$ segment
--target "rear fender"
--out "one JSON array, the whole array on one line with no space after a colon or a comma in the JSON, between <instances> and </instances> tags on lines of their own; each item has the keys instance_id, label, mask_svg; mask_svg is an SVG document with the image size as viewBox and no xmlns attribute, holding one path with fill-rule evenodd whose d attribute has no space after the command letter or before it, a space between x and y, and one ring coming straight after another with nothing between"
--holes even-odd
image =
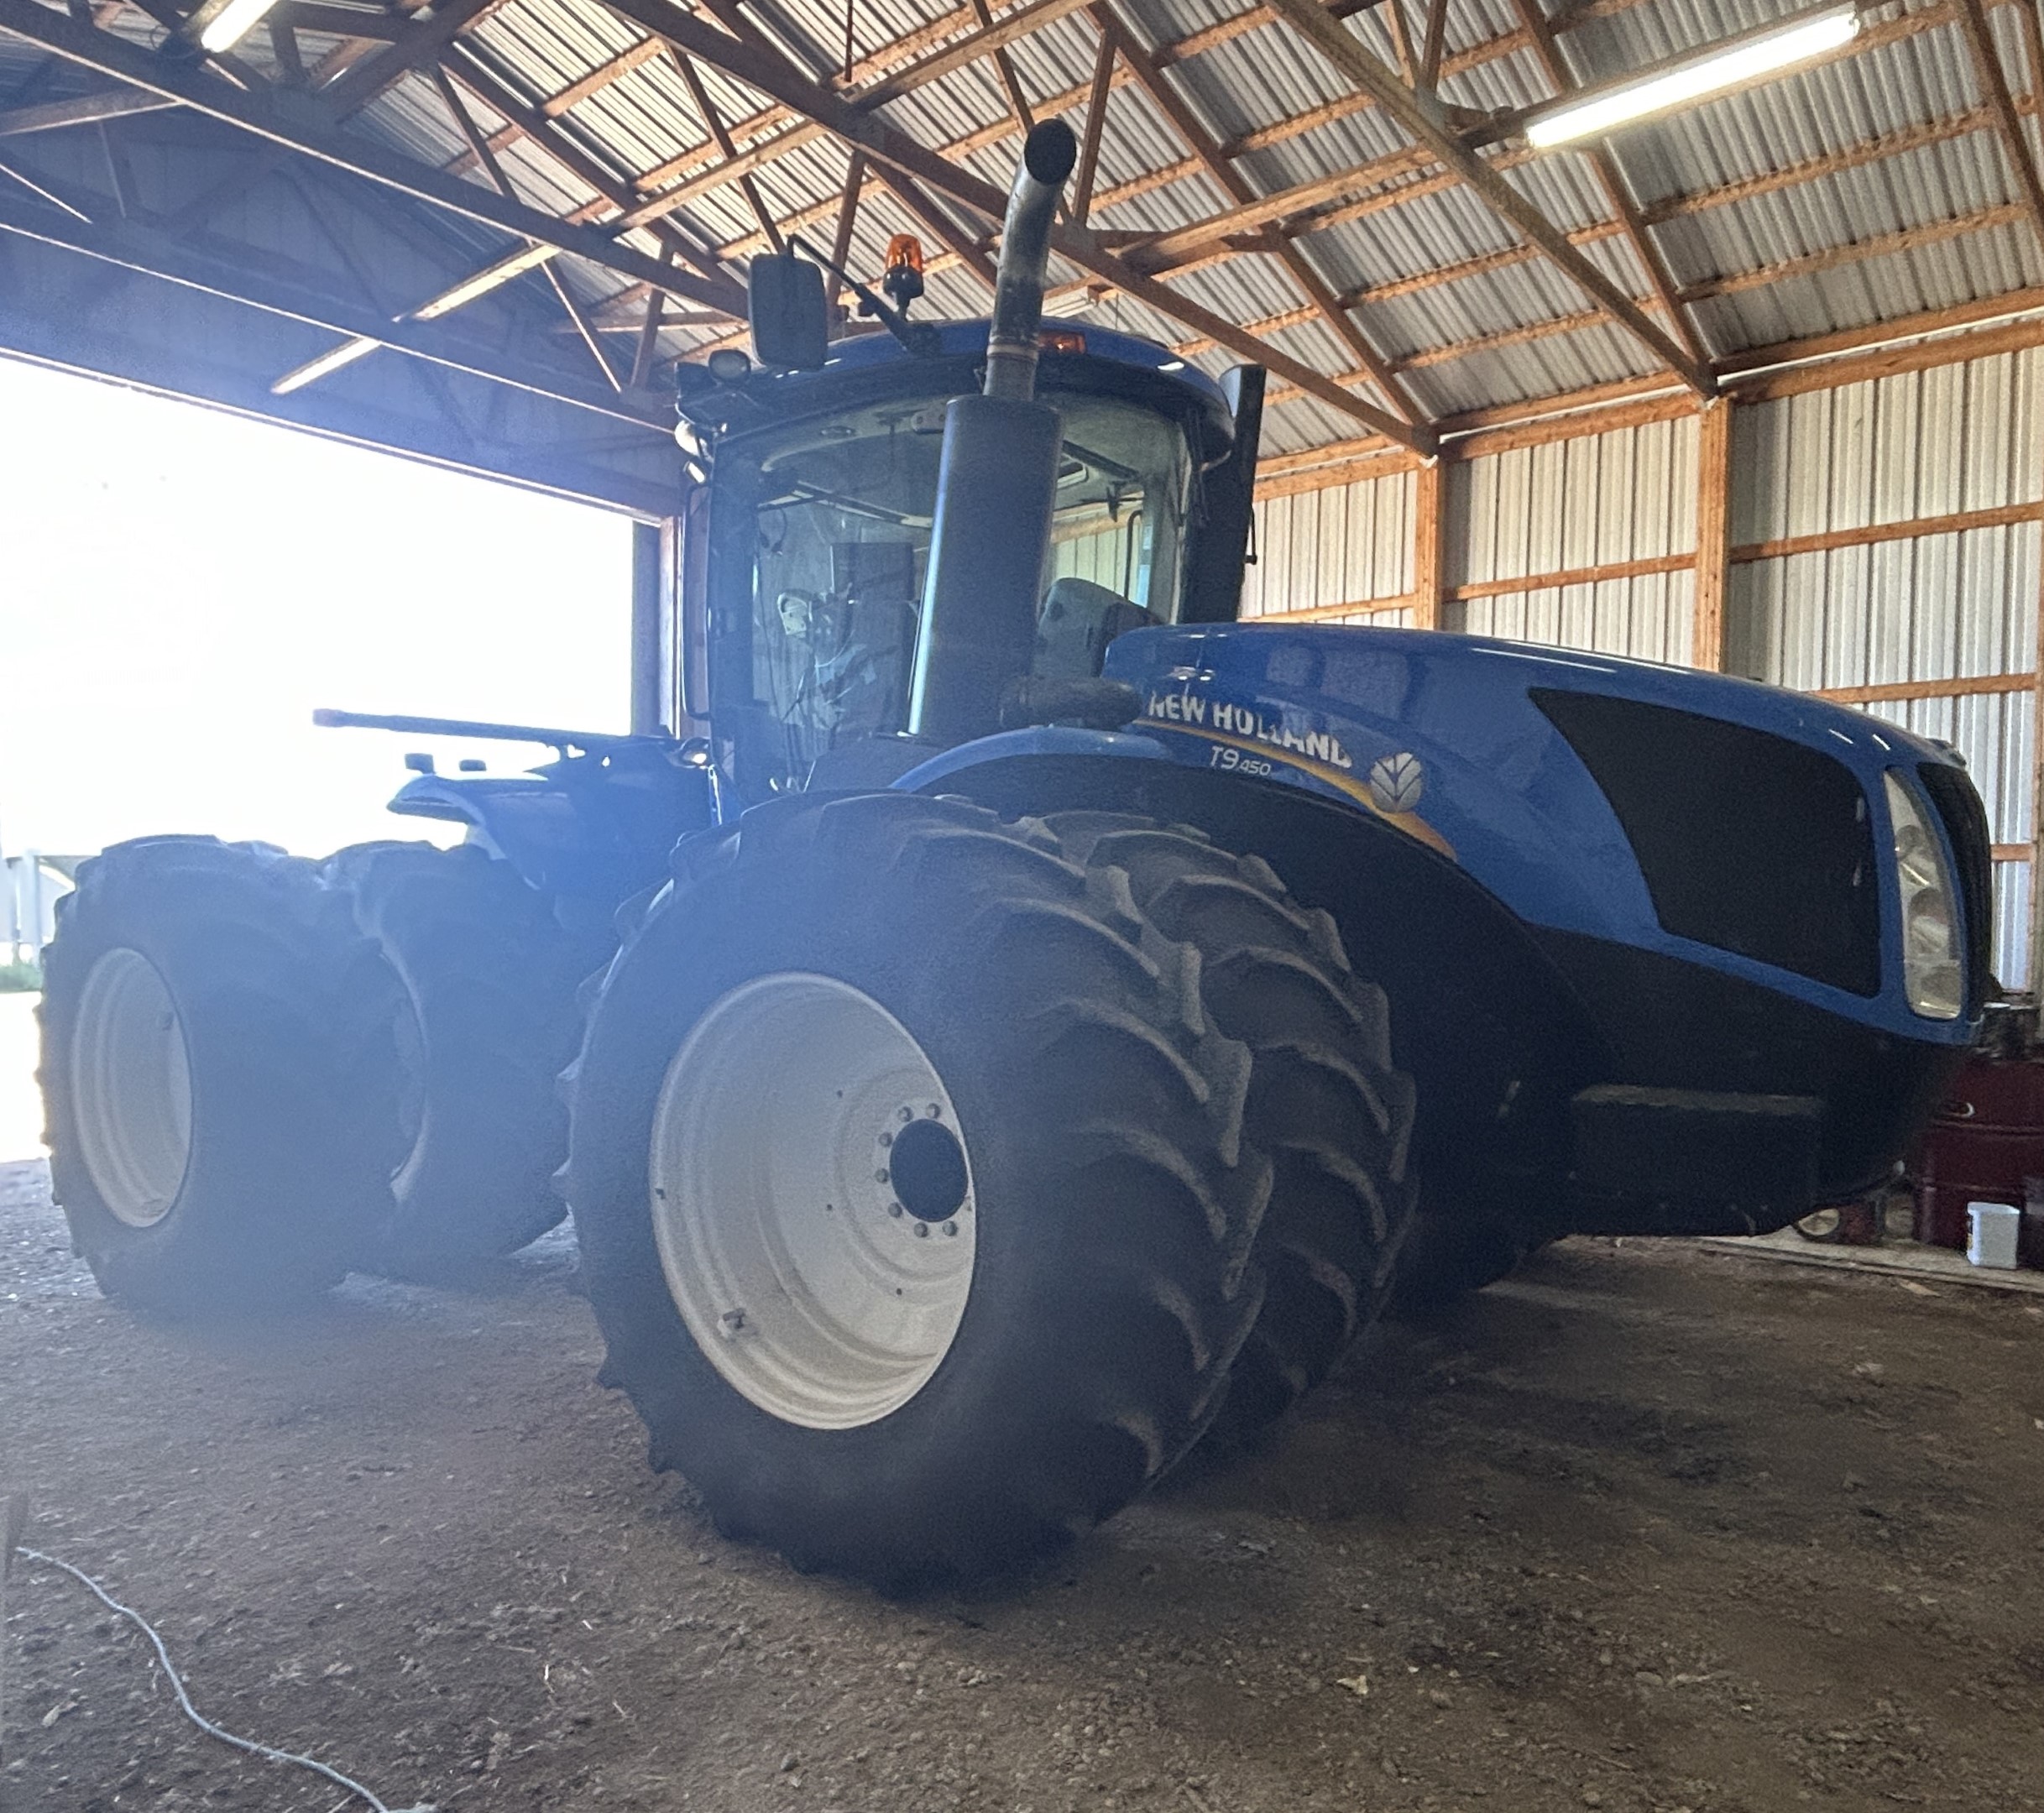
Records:
<instances>
[{"instance_id":1,"label":"rear fender","mask_svg":"<svg viewBox=\"0 0 2044 1813\"><path fill-rule=\"evenodd\" d=\"M406 784L389 803L392 812L464 824L473 841L508 862L535 888L605 915L625 900L666 878L667 855L679 839L719 822L722 804L714 770L706 762L661 750L570 757L525 776L467 779L427 774Z\"/></svg>"}]
</instances>

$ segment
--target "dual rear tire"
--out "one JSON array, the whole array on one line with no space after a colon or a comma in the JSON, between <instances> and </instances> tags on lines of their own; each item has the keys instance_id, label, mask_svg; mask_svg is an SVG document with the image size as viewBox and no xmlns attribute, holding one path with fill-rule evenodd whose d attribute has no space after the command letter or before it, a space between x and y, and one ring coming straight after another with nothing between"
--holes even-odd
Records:
<instances>
[{"instance_id":1,"label":"dual rear tire","mask_svg":"<svg viewBox=\"0 0 2044 1813\"><path fill-rule=\"evenodd\" d=\"M74 1244L107 1294L154 1313L237 1317L281 1308L337 1282L389 1212L390 1175L399 1160L395 981L341 899L323 887L313 866L264 846L165 836L117 845L81 865L46 959L41 1071L55 1194L70 1220Z\"/></svg>"}]
</instances>

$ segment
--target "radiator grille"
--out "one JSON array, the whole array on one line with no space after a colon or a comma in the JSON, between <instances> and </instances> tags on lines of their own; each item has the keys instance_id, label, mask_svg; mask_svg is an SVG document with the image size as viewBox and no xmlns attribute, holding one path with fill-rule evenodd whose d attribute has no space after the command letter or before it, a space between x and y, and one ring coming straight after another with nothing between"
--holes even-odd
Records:
<instances>
[{"instance_id":1,"label":"radiator grille","mask_svg":"<svg viewBox=\"0 0 2044 1813\"><path fill-rule=\"evenodd\" d=\"M1584 763L1608 801L1634 851L1660 924L1667 931L1870 998L1879 990L1879 878L1867 802L1857 778L1842 764L1805 745L1764 731L1661 706L1595 694L1535 689L1530 696Z\"/></svg>"}]
</instances>

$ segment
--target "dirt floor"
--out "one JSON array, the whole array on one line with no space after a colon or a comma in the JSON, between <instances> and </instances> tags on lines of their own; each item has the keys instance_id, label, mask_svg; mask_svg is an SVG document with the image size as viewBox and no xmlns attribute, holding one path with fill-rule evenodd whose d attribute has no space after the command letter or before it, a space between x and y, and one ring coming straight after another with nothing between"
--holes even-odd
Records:
<instances>
[{"instance_id":1,"label":"dirt floor","mask_svg":"<svg viewBox=\"0 0 2044 1813\"><path fill-rule=\"evenodd\" d=\"M35 1494L31 1543L90 1569L159 1623L201 1706L234 1728L316 1754L369 1782L395 1808L993 1810L1168 1809L1207 1813L1462 1807L1739 1810L2044 1807L2044 1309L2035 1298L1808 1272L1696 1249L1573 1242L1434 1329L1388 1330L1261 1459L1159 1494L1018 1589L897 1605L718 1540L678 1482L648 1473L631 1413L592 1380L599 1346L562 1235L513 1267L494 1293L460 1295L354 1282L293 1328L214 1338L149 1329L100 1300L72 1262L39 1165L0 1167L0 1482ZM197 1809L330 1813L337 1789L211 1744L179 1720L135 1636L46 1568L15 1579L2 1805L11 1813Z\"/></svg>"}]
</instances>

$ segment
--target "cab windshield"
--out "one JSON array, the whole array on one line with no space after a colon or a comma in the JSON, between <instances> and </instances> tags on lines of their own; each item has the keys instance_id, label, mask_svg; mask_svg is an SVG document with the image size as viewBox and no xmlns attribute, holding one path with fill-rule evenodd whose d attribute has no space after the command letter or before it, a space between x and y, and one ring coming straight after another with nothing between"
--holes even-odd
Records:
<instances>
[{"instance_id":1,"label":"cab windshield","mask_svg":"<svg viewBox=\"0 0 2044 1813\"><path fill-rule=\"evenodd\" d=\"M717 729L729 767L746 797L804 786L818 757L855 739L906 729L912 659L934 509L945 400L891 401L729 442L718 454L710 577ZM1176 422L1136 404L1112 398L1056 395L1064 436L1052 534L1040 593L1060 580L1084 581L1164 621L1176 616L1192 466L1184 434Z\"/></svg>"}]
</instances>

